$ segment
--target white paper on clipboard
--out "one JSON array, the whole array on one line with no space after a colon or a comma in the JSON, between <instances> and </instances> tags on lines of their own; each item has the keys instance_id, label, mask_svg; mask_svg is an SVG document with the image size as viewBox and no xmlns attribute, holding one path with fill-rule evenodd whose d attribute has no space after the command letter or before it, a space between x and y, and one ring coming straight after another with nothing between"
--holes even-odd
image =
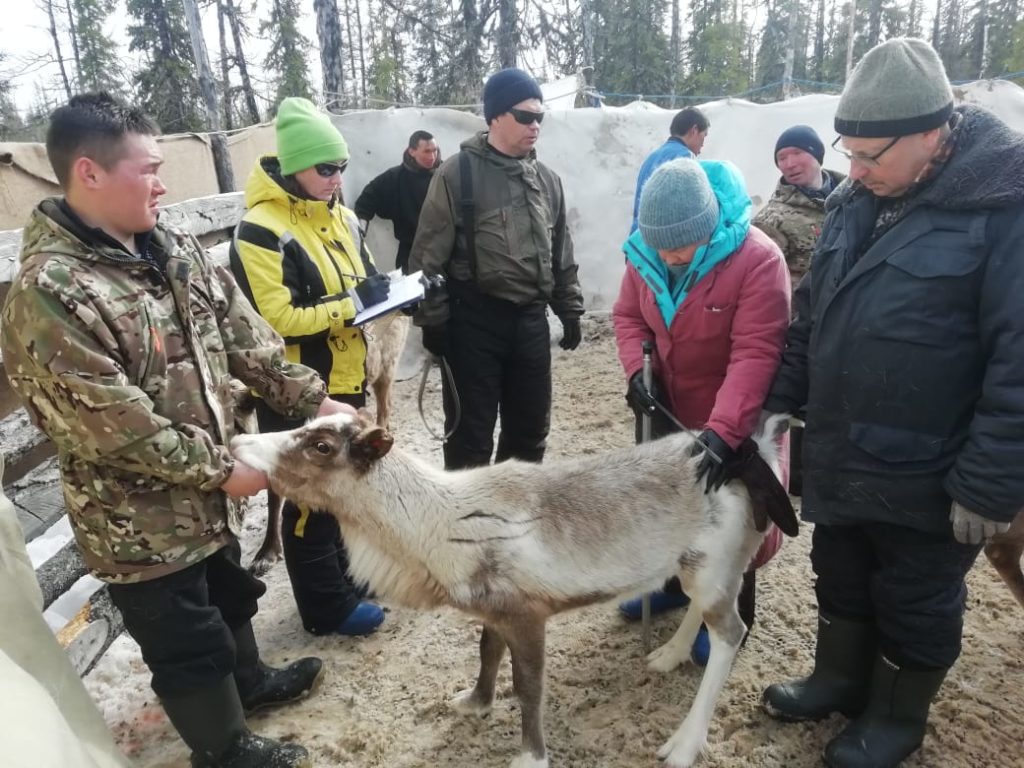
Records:
<instances>
[{"instance_id":1,"label":"white paper on clipboard","mask_svg":"<svg viewBox=\"0 0 1024 768\"><path fill-rule=\"evenodd\" d=\"M406 276L391 280L388 298L384 301L366 308L357 314L353 320L353 325L359 325L423 299L425 294L425 286L421 281L422 271L417 271Z\"/></svg>"}]
</instances>

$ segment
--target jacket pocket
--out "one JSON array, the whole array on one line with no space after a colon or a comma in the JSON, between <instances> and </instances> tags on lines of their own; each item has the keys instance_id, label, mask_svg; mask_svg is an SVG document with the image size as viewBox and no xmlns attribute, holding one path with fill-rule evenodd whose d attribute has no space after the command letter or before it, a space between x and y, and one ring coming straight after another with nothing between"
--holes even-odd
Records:
<instances>
[{"instance_id":1,"label":"jacket pocket","mask_svg":"<svg viewBox=\"0 0 1024 768\"><path fill-rule=\"evenodd\" d=\"M860 449L874 458L886 463L906 465L918 464L925 465L932 463L943 456L947 442L947 438L922 432L883 425L854 422L849 426L848 435L850 441Z\"/></svg>"},{"instance_id":2,"label":"jacket pocket","mask_svg":"<svg viewBox=\"0 0 1024 768\"><path fill-rule=\"evenodd\" d=\"M943 232L953 239L944 239L941 244L933 246L926 241L917 241L910 246L895 251L887 260L889 264L899 270L919 279L956 278L966 276L977 270L981 266L982 256L980 249L971 247L966 236Z\"/></svg>"},{"instance_id":3,"label":"jacket pocket","mask_svg":"<svg viewBox=\"0 0 1024 768\"><path fill-rule=\"evenodd\" d=\"M475 253L471 256L475 261L476 282L482 292L499 296L508 291L509 281L517 278L515 266L519 257L515 250L515 244L512 230L513 210L507 206L479 212L476 218L475 241Z\"/></svg>"}]
</instances>

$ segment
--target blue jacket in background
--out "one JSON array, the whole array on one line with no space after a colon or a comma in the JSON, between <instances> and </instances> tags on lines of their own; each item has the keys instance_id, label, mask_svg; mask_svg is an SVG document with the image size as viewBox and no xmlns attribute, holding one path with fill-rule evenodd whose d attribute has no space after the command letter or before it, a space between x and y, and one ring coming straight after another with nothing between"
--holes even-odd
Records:
<instances>
[{"instance_id":1,"label":"blue jacket in background","mask_svg":"<svg viewBox=\"0 0 1024 768\"><path fill-rule=\"evenodd\" d=\"M675 159L694 156L681 139L673 136L668 139L665 143L648 155L641 167L637 179L631 228L630 233L636 232L638 226L638 214L641 192L648 179L661 165Z\"/></svg>"}]
</instances>

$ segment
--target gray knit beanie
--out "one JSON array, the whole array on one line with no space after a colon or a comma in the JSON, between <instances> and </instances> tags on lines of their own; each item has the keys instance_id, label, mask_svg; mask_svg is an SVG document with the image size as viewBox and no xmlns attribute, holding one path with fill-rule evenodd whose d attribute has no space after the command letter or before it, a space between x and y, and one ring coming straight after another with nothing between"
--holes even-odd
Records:
<instances>
[{"instance_id":1,"label":"gray knit beanie","mask_svg":"<svg viewBox=\"0 0 1024 768\"><path fill-rule=\"evenodd\" d=\"M713 232L719 219L719 208L717 199L705 173L698 161L690 158L680 158L660 166L644 185L641 195L638 217L639 230L645 243L656 250L672 250L707 240Z\"/></svg>"},{"instance_id":2,"label":"gray knit beanie","mask_svg":"<svg viewBox=\"0 0 1024 768\"><path fill-rule=\"evenodd\" d=\"M904 136L937 128L949 120L953 109L953 93L942 63L934 49L924 40L913 38L893 38L872 48L859 62L843 89L834 120L835 131L842 136L865 138L883 138Z\"/></svg>"}]
</instances>

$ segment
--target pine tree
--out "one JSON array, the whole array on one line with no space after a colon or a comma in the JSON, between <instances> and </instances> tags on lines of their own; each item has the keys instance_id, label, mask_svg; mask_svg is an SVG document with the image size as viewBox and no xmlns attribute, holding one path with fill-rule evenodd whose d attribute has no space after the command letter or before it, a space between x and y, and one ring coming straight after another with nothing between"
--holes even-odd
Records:
<instances>
[{"instance_id":1,"label":"pine tree","mask_svg":"<svg viewBox=\"0 0 1024 768\"><path fill-rule=\"evenodd\" d=\"M152 115L166 132L201 131L204 125L200 103L198 83L191 44L184 22L184 12L181 3L174 0L126 0L126 8L133 21L128 25L129 51L141 53L142 65L133 78L138 94L137 100L145 111Z\"/></svg>"},{"instance_id":2,"label":"pine tree","mask_svg":"<svg viewBox=\"0 0 1024 768\"><path fill-rule=\"evenodd\" d=\"M20 140L25 130L25 124L14 102L11 81L6 77L0 75L0 141L13 141ZM0 67L5 63L7 57L4 53L0 51Z\"/></svg>"},{"instance_id":3,"label":"pine tree","mask_svg":"<svg viewBox=\"0 0 1024 768\"><path fill-rule=\"evenodd\" d=\"M747 32L746 25L734 6L730 6L725 0L696 0L691 7L691 30L688 40L688 71L684 84L684 93L702 97L724 96L744 91L750 86L750 63L747 53Z\"/></svg>"},{"instance_id":4,"label":"pine tree","mask_svg":"<svg viewBox=\"0 0 1024 768\"><path fill-rule=\"evenodd\" d=\"M91 91L104 90L115 93L122 92L123 82L119 74L121 70L115 42L104 33L104 26L107 20L116 7L116 0L70 0L75 20L75 38L77 42L78 58L78 84L80 89Z\"/></svg>"},{"instance_id":5,"label":"pine tree","mask_svg":"<svg viewBox=\"0 0 1024 768\"><path fill-rule=\"evenodd\" d=\"M673 89L670 44L670 38L665 35L668 8L665 0L594 0L596 24L594 46L595 85L603 92L628 94L625 100L632 100L632 93L662 97L668 96ZM624 100L612 97L611 102Z\"/></svg>"},{"instance_id":6,"label":"pine tree","mask_svg":"<svg viewBox=\"0 0 1024 768\"><path fill-rule=\"evenodd\" d=\"M303 97L312 100L312 88L309 81L307 63L303 52L311 46L309 42L298 30L299 9L297 0L272 0L270 17L260 25L260 32L270 38L271 46L265 60L265 67L273 76L275 94L273 100L274 107L273 112L285 97Z\"/></svg>"}]
</instances>

